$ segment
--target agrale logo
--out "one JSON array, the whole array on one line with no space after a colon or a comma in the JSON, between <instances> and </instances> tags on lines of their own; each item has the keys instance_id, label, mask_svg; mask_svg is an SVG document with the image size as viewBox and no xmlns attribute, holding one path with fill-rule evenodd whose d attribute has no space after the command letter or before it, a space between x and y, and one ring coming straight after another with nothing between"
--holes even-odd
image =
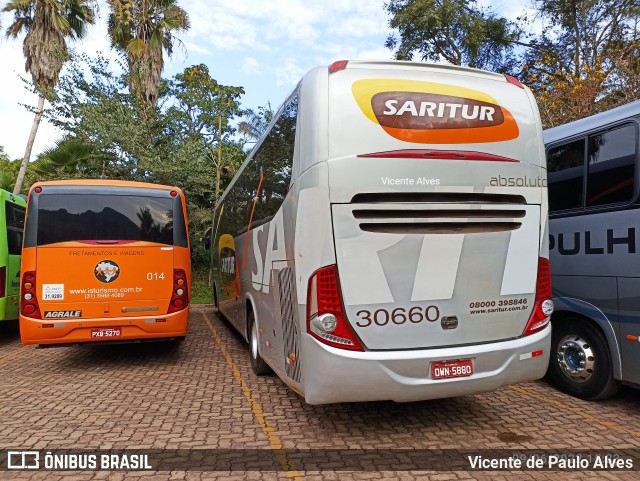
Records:
<instances>
[{"instance_id":1,"label":"agrale logo","mask_svg":"<svg viewBox=\"0 0 640 481\"><path fill-rule=\"evenodd\" d=\"M117 263L111 260L103 260L98 263L95 267L94 272L96 278L101 282L105 283L109 283L114 281L118 278L120 273L120 269Z\"/></svg>"},{"instance_id":2,"label":"agrale logo","mask_svg":"<svg viewBox=\"0 0 640 481\"><path fill-rule=\"evenodd\" d=\"M408 142L440 144L449 143L480 143L510 140L519 137L519 128L511 113L503 107L492 97L482 92L462 87L436 83L393 79L364 79L355 82L352 87L354 97L363 113L372 121L382 127L386 133L397 139Z\"/></svg>"}]
</instances>

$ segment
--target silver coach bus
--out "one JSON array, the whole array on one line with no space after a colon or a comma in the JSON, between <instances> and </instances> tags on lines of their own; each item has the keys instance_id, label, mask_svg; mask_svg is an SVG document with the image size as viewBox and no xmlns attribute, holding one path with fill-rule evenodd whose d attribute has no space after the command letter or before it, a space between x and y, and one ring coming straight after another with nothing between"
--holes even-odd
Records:
<instances>
[{"instance_id":1,"label":"silver coach bus","mask_svg":"<svg viewBox=\"0 0 640 481\"><path fill-rule=\"evenodd\" d=\"M410 401L475 393L544 376L548 363L550 337L549 316L552 309L548 252L546 172L542 131L536 103L529 90L512 77L472 69L410 62L341 62L309 71L284 104L215 207L211 232L213 298L221 313L248 340L252 368L258 375L272 370L310 404L375 400Z\"/></svg>"},{"instance_id":2,"label":"silver coach bus","mask_svg":"<svg viewBox=\"0 0 640 481\"><path fill-rule=\"evenodd\" d=\"M555 311L552 317L552 349L549 374L560 389L577 397L594 400L609 397L616 392L621 382L640 387L640 257L640 184L638 180L640 100L621 107L545 131L544 136L547 150L550 222L550 245Z\"/></svg>"}]
</instances>

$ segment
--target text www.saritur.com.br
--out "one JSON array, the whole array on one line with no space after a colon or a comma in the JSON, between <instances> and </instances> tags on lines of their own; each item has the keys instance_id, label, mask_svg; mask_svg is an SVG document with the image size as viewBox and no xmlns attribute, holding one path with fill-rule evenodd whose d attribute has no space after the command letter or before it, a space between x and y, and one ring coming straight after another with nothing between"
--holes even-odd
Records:
<instances>
[{"instance_id":1,"label":"text www.saritur.com.br","mask_svg":"<svg viewBox=\"0 0 640 481\"><path fill-rule=\"evenodd\" d=\"M528 306L524 305L518 306L499 307L487 309L470 310L470 314L477 314L496 313L509 312L522 310L527 309Z\"/></svg>"}]
</instances>

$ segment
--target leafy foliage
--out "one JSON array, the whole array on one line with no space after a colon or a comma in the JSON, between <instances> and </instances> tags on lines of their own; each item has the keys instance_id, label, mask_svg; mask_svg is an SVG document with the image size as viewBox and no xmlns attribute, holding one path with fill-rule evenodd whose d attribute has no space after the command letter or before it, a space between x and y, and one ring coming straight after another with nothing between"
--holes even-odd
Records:
<instances>
[{"instance_id":1,"label":"leafy foliage","mask_svg":"<svg viewBox=\"0 0 640 481\"><path fill-rule=\"evenodd\" d=\"M242 88L223 86L210 77L207 67L203 65L190 66L172 79L162 81L158 102L154 105L141 105L129 91L126 75L116 75L109 61L100 55L94 58L84 55L71 62L69 70L62 76L47 119L66 133L66 138L41 156L34 167L41 178L109 178L150 182L178 186L185 191L188 204L191 240L194 251L194 262L208 262L201 245L201 239L210 223L215 197L215 178L220 177L221 188L225 187L245 156L241 144L233 140L232 117L241 114L239 99L244 92Z\"/></svg>"},{"instance_id":2,"label":"leafy foliage","mask_svg":"<svg viewBox=\"0 0 640 481\"><path fill-rule=\"evenodd\" d=\"M400 39L392 35L387 39L386 46L395 50L396 59L410 59L417 53L424 60L439 61L515 74L532 89L539 105L544 126L549 127L587 116L640 98L640 74L639 31L640 0L534 0L535 18L544 23L540 34L531 33L531 20L524 15L515 22L511 22L477 6L477 1L451 0L392 0L385 6L391 17L390 26L398 31Z\"/></svg>"},{"instance_id":3,"label":"leafy foliage","mask_svg":"<svg viewBox=\"0 0 640 481\"><path fill-rule=\"evenodd\" d=\"M512 22L478 6L476 0L391 0L386 6L386 10L392 17L389 23L391 27L398 30L400 34L399 40L393 35L389 36L386 43L387 48L395 50L395 58L402 60L411 60L416 52L422 60L437 61L444 60L452 64L499 71L507 69L512 61L511 54L513 43L521 35L518 27Z\"/></svg>"},{"instance_id":4,"label":"leafy foliage","mask_svg":"<svg viewBox=\"0 0 640 481\"><path fill-rule=\"evenodd\" d=\"M108 30L112 47L126 54L128 65L128 81L131 92L140 103L147 106L155 104L158 98L162 72L164 64L163 51L172 56L175 39L174 32L187 31L190 25L187 12L177 5L177 0L108 0L111 11L108 22Z\"/></svg>"},{"instance_id":5,"label":"leafy foliage","mask_svg":"<svg viewBox=\"0 0 640 481\"><path fill-rule=\"evenodd\" d=\"M545 26L541 35L531 41L531 47L524 56L523 77L536 93L544 123L548 126L558 125L567 121L585 117L635 99L640 98L637 79L640 74L638 16L640 12L640 2L635 0L537 0L535 5Z\"/></svg>"},{"instance_id":6,"label":"leafy foliage","mask_svg":"<svg viewBox=\"0 0 640 481\"><path fill-rule=\"evenodd\" d=\"M14 187L14 193L18 193L22 186L40 121L43 115L45 96L51 96L63 65L69 58L66 39L78 39L84 36L87 24L94 24L94 2L90 0L10 0L2 11L14 13L14 21L6 30L6 36L15 38L25 31L23 50L26 61L25 70L30 73L39 95L38 104L30 134Z\"/></svg>"},{"instance_id":7,"label":"leafy foliage","mask_svg":"<svg viewBox=\"0 0 640 481\"><path fill-rule=\"evenodd\" d=\"M259 107L257 112L251 109L246 110L244 116L245 120L241 121L238 125L238 132L242 135L244 143L255 143L266 131L275 113L269 102L267 105Z\"/></svg>"}]
</instances>

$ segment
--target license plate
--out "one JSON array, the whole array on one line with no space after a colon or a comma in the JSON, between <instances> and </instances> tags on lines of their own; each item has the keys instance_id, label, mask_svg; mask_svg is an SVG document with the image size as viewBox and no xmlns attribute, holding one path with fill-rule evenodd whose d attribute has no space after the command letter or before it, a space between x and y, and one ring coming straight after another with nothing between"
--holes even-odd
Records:
<instances>
[{"instance_id":1,"label":"license plate","mask_svg":"<svg viewBox=\"0 0 640 481\"><path fill-rule=\"evenodd\" d=\"M91 337L94 338L103 339L110 338L121 337L121 332L122 334L121 328L93 328L91 331Z\"/></svg>"},{"instance_id":2,"label":"license plate","mask_svg":"<svg viewBox=\"0 0 640 481\"><path fill-rule=\"evenodd\" d=\"M473 364L471 359L441 362L433 362L431 366L432 379L441 379L461 377L465 377L473 375Z\"/></svg>"}]
</instances>

